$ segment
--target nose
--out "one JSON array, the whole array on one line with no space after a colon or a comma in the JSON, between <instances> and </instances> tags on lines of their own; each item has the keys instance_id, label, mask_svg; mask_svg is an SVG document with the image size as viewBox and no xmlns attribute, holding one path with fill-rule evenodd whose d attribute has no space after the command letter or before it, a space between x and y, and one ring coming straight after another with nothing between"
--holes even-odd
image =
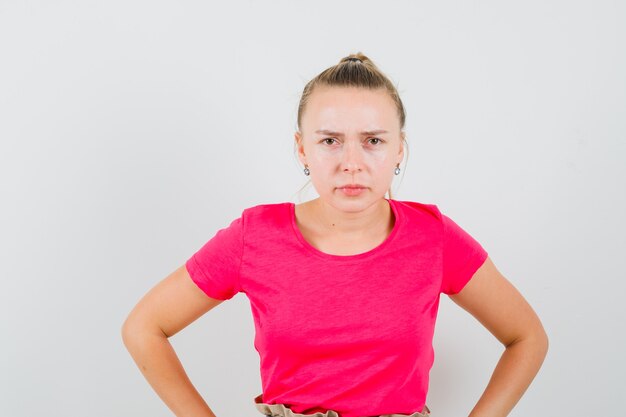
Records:
<instances>
[{"instance_id":1,"label":"nose","mask_svg":"<svg viewBox=\"0 0 626 417\"><path fill-rule=\"evenodd\" d=\"M363 163L362 156L362 151L360 145L357 141L347 141L345 145L344 150L342 155L341 166L342 172L350 173L361 172Z\"/></svg>"}]
</instances>

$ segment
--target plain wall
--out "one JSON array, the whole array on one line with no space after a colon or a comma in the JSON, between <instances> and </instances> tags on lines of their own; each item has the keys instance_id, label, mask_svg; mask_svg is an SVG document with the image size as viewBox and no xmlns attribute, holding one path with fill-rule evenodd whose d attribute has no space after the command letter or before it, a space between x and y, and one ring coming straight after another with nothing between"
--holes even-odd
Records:
<instances>
[{"instance_id":1,"label":"plain wall","mask_svg":"<svg viewBox=\"0 0 626 417\"><path fill-rule=\"evenodd\" d=\"M311 186L299 196L296 192L307 180L292 148L297 105L304 83L351 52L363 51L396 83L407 109L408 163L394 183L394 198L435 204L481 242L503 274L519 289L540 316L551 342L543 368L510 416L622 415L626 381L623 293L625 288L626 6L617 1L415 1L215 2L193 1L0 1L0 335L0 416L168 416L173 415L147 383L123 345L119 329L131 309L149 289L172 272L217 231L251 205L285 201L302 202L316 196ZM192 381L217 415L256 416L252 398L261 392L258 355L253 347L254 327L247 297L239 293L170 339ZM483 391L503 348L479 322L442 295L434 343L435 359L427 402L435 417L467 415Z\"/></svg>"}]
</instances>

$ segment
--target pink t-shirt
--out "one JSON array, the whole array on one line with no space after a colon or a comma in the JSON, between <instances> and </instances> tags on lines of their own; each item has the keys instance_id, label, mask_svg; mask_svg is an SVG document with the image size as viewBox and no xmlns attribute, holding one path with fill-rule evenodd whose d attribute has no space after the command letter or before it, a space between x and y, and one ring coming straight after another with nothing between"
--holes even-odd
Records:
<instances>
[{"instance_id":1,"label":"pink t-shirt","mask_svg":"<svg viewBox=\"0 0 626 417\"><path fill-rule=\"evenodd\" d=\"M460 291L488 256L486 250L464 230L438 209L436 205L388 199L395 216L394 228L385 241L370 251L350 256L331 255L320 251L306 241L296 225L294 203L263 204L245 209L241 216L219 231L186 261L186 267L193 281L210 297L225 300L243 291L249 299L255 324L254 346L260 355L262 390L262 402L270 404L283 403L295 412L305 414L335 410L342 417L356 417L398 413L409 414L423 410L428 392L429 374L434 358L432 342L440 294L453 294Z\"/></svg>"}]
</instances>

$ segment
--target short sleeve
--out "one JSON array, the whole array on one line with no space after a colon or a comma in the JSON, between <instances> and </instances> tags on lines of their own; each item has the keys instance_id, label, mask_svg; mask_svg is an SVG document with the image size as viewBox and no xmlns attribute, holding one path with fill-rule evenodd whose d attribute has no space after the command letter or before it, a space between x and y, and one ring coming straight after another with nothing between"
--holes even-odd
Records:
<instances>
[{"instance_id":1,"label":"short sleeve","mask_svg":"<svg viewBox=\"0 0 626 417\"><path fill-rule=\"evenodd\" d=\"M196 284L201 289L210 297L222 300L226 300L231 298L240 291L240 279L239 275L241 262L243 254L243 215L232 221L230 225L217 231L215 235L187 260L185 264L190 277Z\"/></svg>"},{"instance_id":2,"label":"short sleeve","mask_svg":"<svg viewBox=\"0 0 626 417\"><path fill-rule=\"evenodd\" d=\"M484 262L487 258L488 254L478 241L451 219L442 213L443 231L443 268L441 292L449 295L460 292L476 271Z\"/></svg>"}]
</instances>

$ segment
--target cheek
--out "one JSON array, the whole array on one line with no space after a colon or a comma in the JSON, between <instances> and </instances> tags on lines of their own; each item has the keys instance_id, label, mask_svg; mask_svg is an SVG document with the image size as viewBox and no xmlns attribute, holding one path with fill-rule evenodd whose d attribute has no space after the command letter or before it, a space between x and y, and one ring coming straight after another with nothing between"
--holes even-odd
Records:
<instances>
[{"instance_id":1,"label":"cheek","mask_svg":"<svg viewBox=\"0 0 626 417\"><path fill-rule=\"evenodd\" d=\"M307 158L310 164L316 166L323 167L330 166L337 163L339 157L328 152L312 152Z\"/></svg>"},{"instance_id":2,"label":"cheek","mask_svg":"<svg viewBox=\"0 0 626 417\"><path fill-rule=\"evenodd\" d=\"M370 164L375 166L380 167L386 166L392 163L392 155L386 152L371 152L366 155L366 159Z\"/></svg>"}]
</instances>

